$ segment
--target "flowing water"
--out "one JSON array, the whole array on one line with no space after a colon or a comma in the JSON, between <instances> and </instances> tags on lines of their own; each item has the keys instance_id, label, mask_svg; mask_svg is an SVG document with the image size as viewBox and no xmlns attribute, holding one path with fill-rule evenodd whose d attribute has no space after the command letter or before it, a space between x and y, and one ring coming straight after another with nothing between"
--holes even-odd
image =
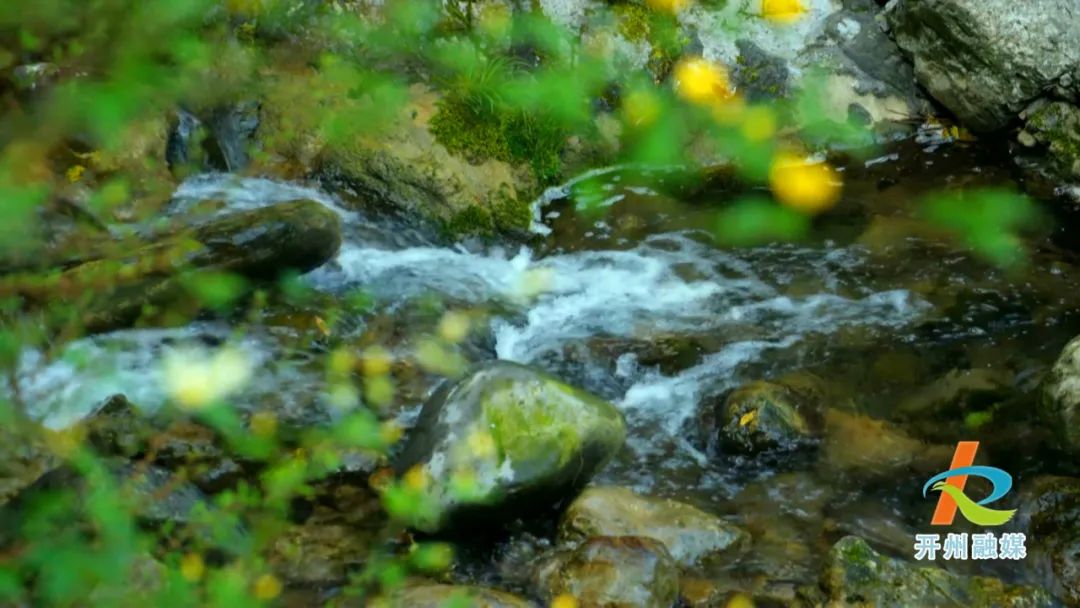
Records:
<instances>
[{"instance_id":1,"label":"flowing water","mask_svg":"<svg viewBox=\"0 0 1080 608\"><path fill-rule=\"evenodd\" d=\"M537 204L542 224L535 241L526 245L448 244L418 228L355 210L347 201L314 187L220 175L194 177L179 188L172 208L179 214L205 199L224 201L222 213L298 198L313 199L340 213L346 230L337 259L302 278L312 288L334 299L361 287L375 298L378 315L407 315L410 303L436 296L458 308L482 308L488 314L474 353L541 366L618 404L630 424L629 444L600 480L690 501L749 526L755 533L755 547L729 574L749 577L765 572L780 580L811 579L829 537L858 532L903 555L932 507L919 501L920 476L912 474L867 485L822 471L812 455L802 453L766 461L713 454L701 438L700 408L742 383L808 369L829 383L837 406L888 420L895 408L956 370L981 370L1004 377L1013 402L1029 403L1038 375L1080 327L1076 306L1080 274L1071 255L1056 248L1061 229L1030 234L1034 271L1008 272L993 268L916 227L912 202L922 193L944 187L1008 183L1009 176L971 150L953 147L932 153L911 146L870 162L853 161L845 170L846 196L837 210L816 223L805 242L738 249L716 247L708 230L728 194L705 190L677 200L640 183L629 169L596 172L610 196L602 213L580 213L554 189ZM20 378L22 397L55 427L79 418L107 396L120 392L147 409L164 401L162 359L185 349L233 341L255 363L255 375L240 400L254 404L274 399L297 411L320 399L323 375L312 354L281 339L292 330L270 325L235 340L226 321L208 319L183 328L122 331L77 341L49 361L39 353L24 353ZM990 455L1006 453L1014 475L1057 470L1029 443L1031 421L1019 420L987 439ZM911 432L943 444L980 436L960 416L933 428L912 427ZM370 313L348 327L359 336L373 323ZM1035 580L1041 572L1005 572L1013 579ZM498 578L497 568L480 566L478 578ZM420 403L421 394L400 414L407 422Z\"/></svg>"}]
</instances>

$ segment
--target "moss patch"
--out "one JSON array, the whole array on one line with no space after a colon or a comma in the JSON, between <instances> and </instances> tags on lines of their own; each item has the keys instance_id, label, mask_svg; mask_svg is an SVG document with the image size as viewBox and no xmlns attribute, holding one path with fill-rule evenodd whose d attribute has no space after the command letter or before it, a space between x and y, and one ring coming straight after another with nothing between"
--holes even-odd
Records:
<instances>
[{"instance_id":1,"label":"moss patch","mask_svg":"<svg viewBox=\"0 0 1080 608\"><path fill-rule=\"evenodd\" d=\"M531 167L537 180L543 185L555 183L561 176L560 155L569 133L549 117L496 107L484 107L480 104L473 104L457 95L449 94L439 102L437 111L429 123L429 128L439 142L452 152L459 153L474 161L493 159L517 164L524 163Z\"/></svg>"}]
</instances>

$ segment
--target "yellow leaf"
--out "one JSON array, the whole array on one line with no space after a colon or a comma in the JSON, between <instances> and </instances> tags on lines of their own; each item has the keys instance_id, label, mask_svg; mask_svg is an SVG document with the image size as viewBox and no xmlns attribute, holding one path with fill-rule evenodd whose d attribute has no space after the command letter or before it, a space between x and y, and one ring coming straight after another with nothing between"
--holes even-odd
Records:
<instances>
[{"instance_id":1,"label":"yellow leaf","mask_svg":"<svg viewBox=\"0 0 1080 608\"><path fill-rule=\"evenodd\" d=\"M758 414L757 410L751 410L745 414L740 417L739 424L740 427L744 427L751 423L756 419Z\"/></svg>"},{"instance_id":2,"label":"yellow leaf","mask_svg":"<svg viewBox=\"0 0 1080 608\"><path fill-rule=\"evenodd\" d=\"M180 564L180 572L183 578L191 582L196 582L201 579L205 571L205 565L201 556L196 553L189 553L182 558Z\"/></svg>"},{"instance_id":3,"label":"yellow leaf","mask_svg":"<svg viewBox=\"0 0 1080 608\"><path fill-rule=\"evenodd\" d=\"M727 70L718 64L700 57L694 57L681 60L674 68L674 75L676 90L680 96L693 103L704 105L711 105L731 98L734 94L728 75Z\"/></svg>"},{"instance_id":4,"label":"yellow leaf","mask_svg":"<svg viewBox=\"0 0 1080 608\"><path fill-rule=\"evenodd\" d=\"M83 176L86 168L82 165L74 165L67 170L66 175L69 182L74 183L79 181Z\"/></svg>"},{"instance_id":5,"label":"yellow leaf","mask_svg":"<svg viewBox=\"0 0 1080 608\"><path fill-rule=\"evenodd\" d=\"M324 320L320 316L316 316L314 320L317 328L325 337L329 337L330 333L329 327Z\"/></svg>"},{"instance_id":6,"label":"yellow leaf","mask_svg":"<svg viewBox=\"0 0 1080 608\"><path fill-rule=\"evenodd\" d=\"M553 599L549 608L578 608L579 604L575 597L569 594L561 594Z\"/></svg>"}]
</instances>

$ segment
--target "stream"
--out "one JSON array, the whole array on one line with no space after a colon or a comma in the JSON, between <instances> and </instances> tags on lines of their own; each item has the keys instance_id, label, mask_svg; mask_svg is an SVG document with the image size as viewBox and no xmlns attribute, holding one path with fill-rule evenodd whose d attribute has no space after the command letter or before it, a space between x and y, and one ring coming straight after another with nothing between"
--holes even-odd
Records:
<instances>
[{"instance_id":1,"label":"stream","mask_svg":"<svg viewBox=\"0 0 1080 608\"><path fill-rule=\"evenodd\" d=\"M1074 255L1057 247L1063 228L1047 227L1028 237L1036 270L1001 271L916 227L914 200L940 187L1009 184L1009 172L974 149L956 145L934 150L908 141L881 158L847 164L843 203L814 223L813 233L802 242L735 249L716 247L707 229L726 193L705 191L680 200L645 186L628 172L614 170L597 175L611 197L602 212L579 212L568 200L552 200L539 211L545 228L531 245L447 244L424 230L359 210L339 195L316 187L218 174L196 176L183 183L174 196L173 211L181 214L202 200L223 200L222 213L301 198L315 200L341 214L345 238L336 259L301 279L323 297L341 298L360 288L373 298L376 310L342 322L340 331L360 337L381 318L410 329L416 304L434 298L453 308L483 310L486 320L467 344L470 358L493 357L532 364L610 400L622 410L630 427L627 445L596 481L684 500L750 528L756 541L745 557L713 576L767 577L780 587L814 579L822 552L843 533L859 534L909 559L914 534L927 528L932 505L920 495L924 472L906 469L870 480L804 452L760 459L717 453L702 436L701 407L746 382L810 371L827 382L833 406L899 424L912 435L950 448L959 439L982 439L990 462L1009 469L1022 487L1027 474L1069 472L1067 463L1048 461L1028 420L996 421L985 433L966 423L964 413L991 411L998 417L1025 411L1042 372L1080 328L1076 299L1080 278ZM79 340L51 360L36 352L23 353L19 380L22 396L54 428L70 424L115 392L150 410L164 402L162 359L171 353L233 341L251 360L255 375L238 399L243 406L274 401L303 419L305 408L323 399L324 372L290 327L269 322L236 339L227 320L206 318L181 328L125 330ZM514 585L515 563L531 545L544 546L543 535L530 530L503 541L499 548L460 566L461 578ZM917 396L941 393L965 412L904 421L894 412ZM1027 582L1044 580L1045 565L966 563L949 567ZM994 379L996 390L952 389L949 378L971 370ZM420 393L394 413L410 425L422 400Z\"/></svg>"}]
</instances>

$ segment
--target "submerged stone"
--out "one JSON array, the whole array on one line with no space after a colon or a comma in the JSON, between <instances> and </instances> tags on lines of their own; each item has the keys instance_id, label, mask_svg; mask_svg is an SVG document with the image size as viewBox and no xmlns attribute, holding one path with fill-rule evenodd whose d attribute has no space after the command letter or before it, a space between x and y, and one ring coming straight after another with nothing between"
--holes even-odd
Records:
<instances>
[{"instance_id":1,"label":"submerged stone","mask_svg":"<svg viewBox=\"0 0 1080 608\"><path fill-rule=\"evenodd\" d=\"M932 472L946 468L955 446L930 444L912 436L896 425L867 416L831 408L825 413L826 431L820 455L820 465L825 474L843 473L859 479L890 478L900 471Z\"/></svg>"},{"instance_id":2,"label":"submerged stone","mask_svg":"<svg viewBox=\"0 0 1080 608\"><path fill-rule=\"evenodd\" d=\"M675 500L643 496L621 487L596 487L587 489L567 508L559 527L559 540L565 542L579 542L592 536L635 536L652 538L661 542L676 561L682 566L690 568L732 553L745 546L749 536L744 530L698 508Z\"/></svg>"},{"instance_id":3,"label":"submerged stone","mask_svg":"<svg viewBox=\"0 0 1080 608\"><path fill-rule=\"evenodd\" d=\"M972 577L962 576L934 566L923 566L884 556L872 549L866 541L858 537L848 536L836 543L828 553L820 584L830 606L868 606L905 608L909 606L970 606L974 607L1009 606L1015 608L1053 607L1059 605L1047 592L1040 589L1006 584L999 579L977 576Z\"/></svg>"},{"instance_id":4,"label":"submerged stone","mask_svg":"<svg viewBox=\"0 0 1080 608\"><path fill-rule=\"evenodd\" d=\"M621 414L612 404L545 373L517 363L498 361L480 366L457 383L442 387L425 405L396 466L400 473L418 465L423 467L431 484L430 488L443 513L435 520L421 523L417 527L428 532L444 531L454 522L491 523L551 507L586 484L622 446L627 431Z\"/></svg>"},{"instance_id":5,"label":"submerged stone","mask_svg":"<svg viewBox=\"0 0 1080 608\"><path fill-rule=\"evenodd\" d=\"M714 416L718 431L720 446L727 451L748 454L753 454L773 450L791 450L812 445L820 432L819 395L813 386L805 384L757 381L741 387L729 394Z\"/></svg>"},{"instance_id":6,"label":"submerged stone","mask_svg":"<svg viewBox=\"0 0 1080 608\"><path fill-rule=\"evenodd\" d=\"M654 539L630 536L609 537L601 536L591 538L572 550L556 552L540 563L534 575L539 594L549 600L564 594L573 596L582 607L591 606L613 608L670 608L679 597L679 581L677 565L662 543Z\"/></svg>"}]
</instances>

